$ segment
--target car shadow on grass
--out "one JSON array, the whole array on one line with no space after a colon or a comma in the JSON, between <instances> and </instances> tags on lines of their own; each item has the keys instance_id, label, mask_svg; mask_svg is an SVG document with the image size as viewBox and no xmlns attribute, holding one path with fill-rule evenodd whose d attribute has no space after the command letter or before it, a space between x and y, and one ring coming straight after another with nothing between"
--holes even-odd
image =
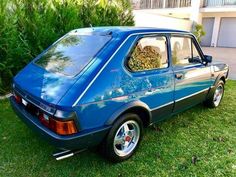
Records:
<instances>
[{"instance_id":1,"label":"car shadow on grass","mask_svg":"<svg viewBox=\"0 0 236 177\"><path fill-rule=\"evenodd\" d=\"M206 112L209 110L206 108L201 104L198 105L187 110L170 117L156 124L154 124L145 129L144 133L144 137L149 135L151 134L161 136L171 136L171 134L176 134L178 133L178 129L181 128L187 127L193 124L197 123L197 117L193 116L187 116L192 114L193 113L196 115L201 114L203 111ZM99 147L94 147L86 150L77 154L73 157L66 159L60 161L70 161L73 159L74 163L76 161L84 161L85 159L95 161L106 163L108 165L114 164L104 158ZM37 139L38 142L38 148L46 154L48 155L48 161L55 160L55 162L57 162L53 156L52 155L53 153L58 152L58 149L56 149L50 145L45 141L41 138L38 137L37 134L30 130L29 131L34 134L34 139ZM45 148L50 150L46 152L45 153ZM171 131L166 131L166 129L171 129ZM37 143L35 140L33 143ZM43 147L40 145L44 144ZM142 142L141 145L142 147Z\"/></svg>"},{"instance_id":2,"label":"car shadow on grass","mask_svg":"<svg viewBox=\"0 0 236 177\"><path fill-rule=\"evenodd\" d=\"M79 172L84 176L88 176L100 174L101 177L105 174L110 173L118 175L127 176L130 171L137 175L142 171L143 175L150 170L148 167L157 168L153 171L168 171L171 166L174 170L185 171L192 168L192 166L199 163L199 155L198 151L203 145L197 146L200 143L196 142L198 132L198 128L205 129L199 126L208 125L211 120L210 115L219 113L214 113L216 109L207 109L201 104L194 107L167 119L159 123L145 129L144 136L139 148L134 156L127 161L117 164L112 163L105 159L97 149L98 148L92 148L69 158L59 161L55 160L52 155L56 150L53 146L49 145L46 141L41 138L16 117L9 107L9 110L11 119L7 120L3 126L8 128L6 131L10 136L9 140L7 140L1 151L5 153L0 158L1 163L6 166L4 173L13 174L8 170L11 169L22 170L21 176L25 175L30 176L30 172L36 172L38 176L48 176L53 175L57 176L61 173L66 174L63 176L67 176L71 174L78 175ZM196 148L186 151L188 146ZM139 168L138 173L134 172L135 168ZM195 135L195 140L190 138ZM158 167L154 167L156 163L158 163ZM10 159L10 163L8 165L8 159Z\"/></svg>"}]
</instances>

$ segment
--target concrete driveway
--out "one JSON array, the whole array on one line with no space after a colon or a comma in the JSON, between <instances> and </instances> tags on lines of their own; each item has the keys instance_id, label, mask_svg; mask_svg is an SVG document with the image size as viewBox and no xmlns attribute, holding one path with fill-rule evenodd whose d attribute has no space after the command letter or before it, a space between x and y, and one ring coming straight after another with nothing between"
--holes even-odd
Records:
<instances>
[{"instance_id":1,"label":"concrete driveway","mask_svg":"<svg viewBox=\"0 0 236 177\"><path fill-rule=\"evenodd\" d=\"M220 48L206 47L202 47L204 54L213 56L213 61L221 61L229 65L230 69L229 75L229 79L231 79L236 80L236 48Z\"/></svg>"}]
</instances>

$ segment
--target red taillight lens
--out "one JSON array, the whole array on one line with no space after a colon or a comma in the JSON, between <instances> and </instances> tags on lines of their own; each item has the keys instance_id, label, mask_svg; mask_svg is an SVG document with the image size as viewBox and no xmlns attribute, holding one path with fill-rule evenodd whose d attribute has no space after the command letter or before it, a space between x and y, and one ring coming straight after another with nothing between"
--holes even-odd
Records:
<instances>
[{"instance_id":1,"label":"red taillight lens","mask_svg":"<svg viewBox=\"0 0 236 177\"><path fill-rule=\"evenodd\" d=\"M73 120L65 121L59 121L52 118L49 118L49 128L51 129L58 134L63 135L70 135L76 133L77 133L77 129Z\"/></svg>"},{"instance_id":2,"label":"red taillight lens","mask_svg":"<svg viewBox=\"0 0 236 177\"><path fill-rule=\"evenodd\" d=\"M48 127L49 127L49 116L43 113L40 113L39 115L39 119L42 124Z\"/></svg>"},{"instance_id":3,"label":"red taillight lens","mask_svg":"<svg viewBox=\"0 0 236 177\"><path fill-rule=\"evenodd\" d=\"M17 103L21 103L22 101L22 99L19 95L15 94L14 95L15 99Z\"/></svg>"}]
</instances>

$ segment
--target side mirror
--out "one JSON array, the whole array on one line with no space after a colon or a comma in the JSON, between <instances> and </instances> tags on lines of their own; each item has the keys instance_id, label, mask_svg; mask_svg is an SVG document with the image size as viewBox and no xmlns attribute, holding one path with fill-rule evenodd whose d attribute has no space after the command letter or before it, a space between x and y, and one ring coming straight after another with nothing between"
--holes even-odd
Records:
<instances>
[{"instance_id":1,"label":"side mirror","mask_svg":"<svg viewBox=\"0 0 236 177\"><path fill-rule=\"evenodd\" d=\"M207 63L211 63L212 61L212 56L206 55L204 55L204 61Z\"/></svg>"},{"instance_id":2,"label":"side mirror","mask_svg":"<svg viewBox=\"0 0 236 177\"><path fill-rule=\"evenodd\" d=\"M198 57L192 57L194 58L190 58L188 59L189 63L201 63L202 62L200 58Z\"/></svg>"}]
</instances>

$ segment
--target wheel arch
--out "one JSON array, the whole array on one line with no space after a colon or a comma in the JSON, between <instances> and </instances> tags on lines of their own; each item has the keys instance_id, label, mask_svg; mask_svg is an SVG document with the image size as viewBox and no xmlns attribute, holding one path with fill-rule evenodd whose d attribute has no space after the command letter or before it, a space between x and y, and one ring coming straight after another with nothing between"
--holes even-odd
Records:
<instances>
[{"instance_id":1,"label":"wheel arch","mask_svg":"<svg viewBox=\"0 0 236 177\"><path fill-rule=\"evenodd\" d=\"M222 73L218 75L215 80L214 85L215 87L216 85L221 79L225 84L226 80L226 76Z\"/></svg>"},{"instance_id":2,"label":"wheel arch","mask_svg":"<svg viewBox=\"0 0 236 177\"><path fill-rule=\"evenodd\" d=\"M209 99L214 93L214 91L215 87L220 80L221 80L225 83L226 82L226 78L224 74L222 73L218 75L215 80L214 83L210 89L207 95L206 99Z\"/></svg>"},{"instance_id":3,"label":"wheel arch","mask_svg":"<svg viewBox=\"0 0 236 177\"><path fill-rule=\"evenodd\" d=\"M126 113L132 113L136 114L140 117L142 121L144 126L148 126L151 122L152 117L150 109L147 104L144 103L140 101L134 101L123 105L116 111L112 114L110 118L106 121L106 125L111 125L122 115Z\"/></svg>"}]
</instances>

